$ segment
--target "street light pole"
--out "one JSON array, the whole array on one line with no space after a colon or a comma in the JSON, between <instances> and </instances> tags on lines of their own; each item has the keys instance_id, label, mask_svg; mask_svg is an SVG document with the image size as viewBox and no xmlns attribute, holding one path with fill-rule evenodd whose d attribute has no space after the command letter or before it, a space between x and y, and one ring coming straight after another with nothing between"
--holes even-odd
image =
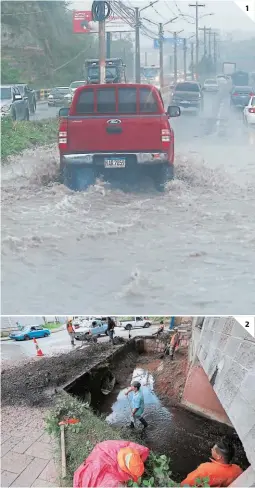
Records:
<instances>
[{"instance_id":1,"label":"street light pole","mask_svg":"<svg viewBox=\"0 0 255 488\"><path fill-rule=\"evenodd\" d=\"M183 46L184 62L184 79L186 82L187 74L187 42L186 38L184 38L183 42Z\"/></svg>"},{"instance_id":2,"label":"street light pole","mask_svg":"<svg viewBox=\"0 0 255 488\"><path fill-rule=\"evenodd\" d=\"M140 77L140 14L139 9L137 6L135 9L135 75L136 83L140 83L141 78Z\"/></svg>"},{"instance_id":3,"label":"street light pole","mask_svg":"<svg viewBox=\"0 0 255 488\"><path fill-rule=\"evenodd\" d=\"M164 84L164 69L163 62L164 58L163 47L164 41L163 24L161 23L159 23L159 52L160 70L160 88L162 91Z\"/></svg>"},{"instance_id":4,"label":"street light pole","mask_svg":"<svg viewBox=\"0 0 255 488\"><path fill-rule=\"evenodd\" d=\"M189 4L190 7L195 7L196 11L195 19L196 27L196 80L198 77L198 73L199 55L199 24L198 26L199 20L199 8L201 7L205 7L205 4L199 4L197 0L195 4Z\"/></svg>"}]
</instances>

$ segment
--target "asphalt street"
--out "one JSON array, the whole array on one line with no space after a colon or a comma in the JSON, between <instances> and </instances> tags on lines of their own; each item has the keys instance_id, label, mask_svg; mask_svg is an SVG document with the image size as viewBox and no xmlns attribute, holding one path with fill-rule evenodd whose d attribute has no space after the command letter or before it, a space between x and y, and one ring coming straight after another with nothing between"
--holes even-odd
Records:
<instances>
[{"instance_id":1,"label":"asphalt street","mask_svg":"<svg viewBox=\"0 0 255 488\"><path fill-rule=\"evenodd\" d=\"M37 102L37 107L36 111L34 115L30 115L30 120L32 121L45 119L57 117L59 110L60 107L49 107L46 101L41 101L43 102Z\"/></svg>"},{"instance_id":2,"label":"asphalt street","mask_svg":"<svg viewBox=\"0 0 255 488\"><path fill-rule=\"evenodd\" d=\"M36 355L36 351L35 346L32 340L28 341L20 341L6 340L1 342L1 357L3 362L18 362L26 358L32 357ZM44 354L51 356L53 355L67 352L73 349L73 346L71 345L69 336L64 326L63 330L58 332L52 333L49 337L40 339L37 341ZM158 330L159 325L152 326L148 329L139 328L131 330L131 335L132 337L152 334ZM127 339L129 332L120 326L115 329L115 335L120 336ZM103 336L99 338L98 342L105 342L109 341L108 337ZM81 345L81 341L75 341L78 348Z\"/></svg>"}]
</instances>

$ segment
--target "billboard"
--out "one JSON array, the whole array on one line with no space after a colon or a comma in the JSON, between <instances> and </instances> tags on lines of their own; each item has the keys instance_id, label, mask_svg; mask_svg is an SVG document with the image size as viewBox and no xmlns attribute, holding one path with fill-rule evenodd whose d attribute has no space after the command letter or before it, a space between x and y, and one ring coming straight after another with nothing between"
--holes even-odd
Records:
<instances>
[{"instance_id":1,"label":"billboard","mask_svg":"<svg viewBox=\"0 0 255 488\"><path fill-rule=\"evenodd\" d=\"M98 33L98 22L94 22L92 18L92 11L73 11L73 33L81 34L82 33ZM111 26L115 31L116 27L123 27L123 23L122 19L114 15L112 15L107 19L106 23L106 27L110 30Z\"/></svg>"}]
</instances>

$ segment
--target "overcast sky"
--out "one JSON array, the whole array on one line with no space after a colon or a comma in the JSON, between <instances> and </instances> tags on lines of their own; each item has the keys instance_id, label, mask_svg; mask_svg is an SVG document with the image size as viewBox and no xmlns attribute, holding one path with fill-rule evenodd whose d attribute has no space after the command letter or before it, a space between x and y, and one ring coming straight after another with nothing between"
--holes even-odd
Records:
<instances>
[{"instance_id":1,"label":"overcast sky","mask_svg":"<svg viewBox=\"0 0 255 488\"><path fill-rule=\"evenodd\" d=\"M224 0L204 1L205 7L199 8L200 16L210 13L214 13L214 16L205 16L199 20L202 27L205 25L214 29L218 29L228 31L238 30L247 32L255 31L255 0L244 0L238 1ZM180 12L194 16L195 12L195 8L189 7L189 3L195 3L195 1L178 0L174 1L168 0L159 0L154 6L149 8L143 12L143 16L155 22L163 22L175 16L180 14ZM194 30L194 25L188 23L179 19L173 23L170 30L185 30L184 34ZM78 10L90 9L92 2L88 1L82 2L76 0L71 3ZM124 3L129 6L142 7L148 5L149 1L137 0L124 0ZM249 5L249 12L245 14L246 5ZM186 19L192 22L191 18L187 17Z\"/></svg>"}]
</instances>

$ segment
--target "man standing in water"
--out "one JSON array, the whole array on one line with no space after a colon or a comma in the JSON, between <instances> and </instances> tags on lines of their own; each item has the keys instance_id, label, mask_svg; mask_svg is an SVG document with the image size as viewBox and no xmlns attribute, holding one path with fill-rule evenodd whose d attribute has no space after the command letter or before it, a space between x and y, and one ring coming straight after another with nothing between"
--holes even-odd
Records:
<instances>
[{"instance_id":1,"label":"man standing in water","mask_svg":"<svg viewBox=\"0 0 255 488\"><path fill-rule=\"evenodd\" d=\"M107 320L108 326L107 331L108 337L109 335L109 340L114 346L114 338L113 340L114 333L114 329L116 324L115 324L114 320L110 317L108 317Z\"/></svg>"},{"instance_id":2,"label":"man standing in water","mask_svg":"<svg viewBox=\"0 0 255 488\"><path fill-rule=\"evenodd\" d=\"M143 394L141 390L141 386L140 382L136 381L134 381L131 385L131 386L125 394L127 397L131 391L132 392L133 392L131 403L132 408L132 414L130 426L132 428L136 427L135 426L135 420L137 419L140 421L144 428L145 428L149 425L148 424L143 417L144 409L144 399Z\"/></svg>"},{"instance_id":3,"label":"man standing in water","mask_svg":"<svg viewBox=\"0 0 255 488\"><path fill-rule=\"evenodd\" d=\"M231 440L224 438L218 441L216 445L212 448L211 453L212 457L210 462L200 464L197 469L190 473L188 475L181 483L181 487L188 486L201 486L201 479L205 478L209 478L208 485L211 487L227 487L242 474L242 470L237 464L231 464L231 460L233 459L235 452Z\"/></svg>"}]
</instances>

